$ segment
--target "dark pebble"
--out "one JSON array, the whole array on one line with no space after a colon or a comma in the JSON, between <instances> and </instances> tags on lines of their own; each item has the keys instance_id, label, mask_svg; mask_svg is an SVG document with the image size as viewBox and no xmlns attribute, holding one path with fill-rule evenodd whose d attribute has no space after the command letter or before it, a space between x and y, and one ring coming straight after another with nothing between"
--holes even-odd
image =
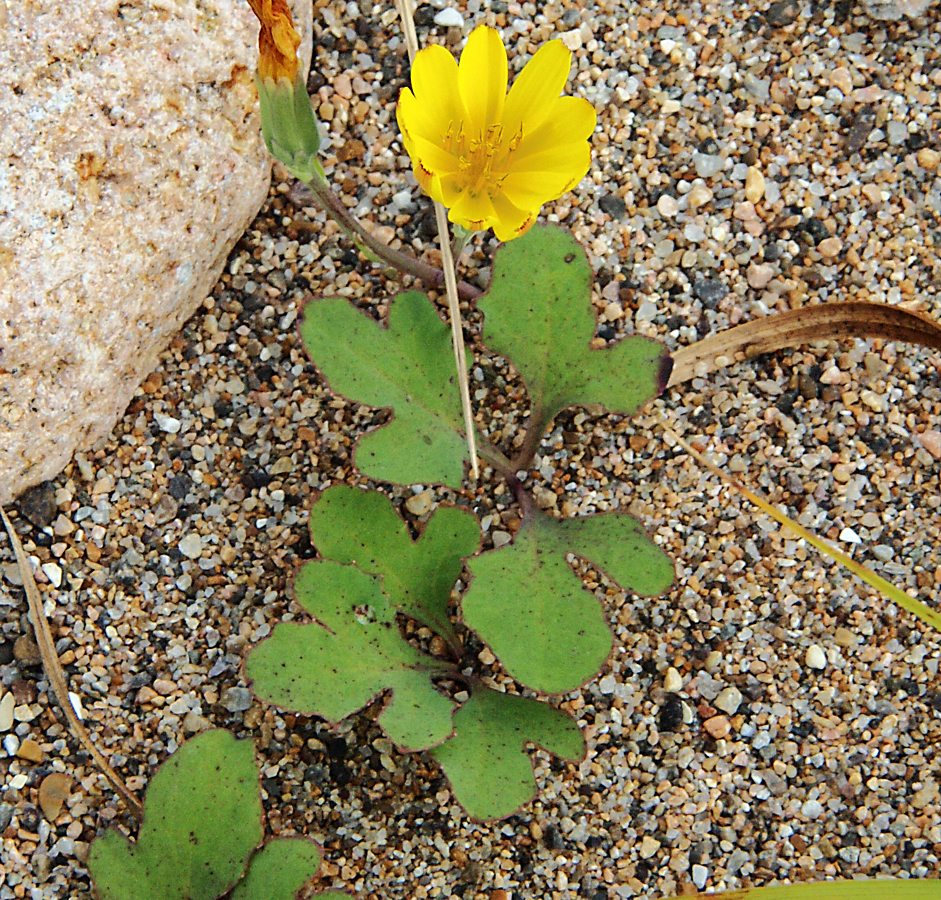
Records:
<instances>
[{"instance_id":1,"label":"dark pebble","mask_svg":"<svg viewBox=\"0 0 941 900\"><path fill-rule=\"evenodd\" d=\"M190 488L191 484L190 478L184 474L180 474L171 478L168 486L168 490L171 496L175 499L180 500L184 499Z\"/></svg>"},{"instance_id":2,"label":"dark pebble","mask_svg":"<svg viewBox=\"0 0 941 900\"><path fill-rule=\"evenodd\" d=\"M723 282L716 279L704 279L695 283L693 287L693 294L708 308L712 308L722 299L728 294L728 288Z\"/></svg>"},{"instance_id":3,"label":"dark pebble","mask_svg":"<svg viewBox=\"0 0 941 900\"><path fill-rule=\"evenodd\" d=\"M12 818L14 811L14 807L9 804L4 803L0 803L0 833L6 830L12 820Z\"/></svg>"},{"instance_id":4,"label":"dark pebble","mask_svg":"<svg viewBox=\"0 0 941 900\"><path fill-rule=\"evenodd\" d=\"M660 732L673 732L683 723L683 715L682 702L677 695L671 693L666 695L660 706L659 725Z\"/></svg>"},{"instance_id":5,"label":"dark pebble","mask_svg":"<svg viewBox=\"0 0 941 900\"><path fill-rule=\"evenodd\" d=\"M607 194L600 199L599 206L603 212L615 219L622 219L626 213L626 205L624 200L617 196L612 194Z\"/></svg>"},{"instance_id":6,"label":"dark pebble","mask_svg":"<svg viewBox=\"0 0 941 900\"><path fill-rule=\"evenodd\" d=\"M793 23L796 19L798 15L799 9L798 3L793 0L780 0L780 2L772 3L766 14L766 19L769 24L775 27L782 27Z\"/></svg>"},{"instance_id":7,"label":"dark pebble","mask_svg":"<svg viewBox=\"0 0 941 900\"><path fill-rule=\"evenodd\" d=\"M47 481L35 486L22 494L17 503L18 510L30 523L39 528L49 525L57 515L57 509L55 501L55 491L52 482Z\"/></svg>"}]
</instances>

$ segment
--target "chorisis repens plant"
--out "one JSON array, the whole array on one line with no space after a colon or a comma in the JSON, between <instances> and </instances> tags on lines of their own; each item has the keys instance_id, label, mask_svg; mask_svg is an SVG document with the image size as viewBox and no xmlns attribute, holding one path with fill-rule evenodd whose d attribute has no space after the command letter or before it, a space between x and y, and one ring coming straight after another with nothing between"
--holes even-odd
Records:
<instances>
[{"instance_id":1,"label":"chorisis repens plant","mask_svg":"<svg viewBox=\"0 0 941 900\"><path fill-rule=\"evenodd\" d=\"M600 603L582 584L568 560L572 554L626 589L645 596L664 591L673 579L673 566L632 517L619 513L559 519L539 510L523 480L543 436L562 409L590 403L627 416L664 389L670 359L659 343L635 336L603 349L590 349L595 327L590 298L590 269L581 247L562 229L536 226L526 236L502 248L495 258L491 287L477 305L486 318L482 336L490 349L502 353L523 377L532 403L528 429L513 460L478 436L487 471L508 484L518 500L522 522L512 543L480 554L480 525L470 512L446 506L433 512L415 541L388 499L376 492L335 485L318 496L310 516L311 541L322 558L303 565L294 584L297 601L316 621L306 624L284 623L247 657L247 672L260 698L336 722L382 695L379 723L401 750L429 750L449 777L458 800L477 818L505 816L534 795L532 776L521 751L528 741L571 761L584 755L583 741L573 720L537 699L503 693L466 669L462 646L468 629L485 642L510 676L537 695L558 695L574 690L599 673L612 649L612 636ZM358 402L391 410L390 421L361 437L354 453L358 469L373 479L404 484L441 484L460 490L467 464L447 329L429 298L410 291L391 301L387 323L377 322L343 299L331 298L309 302L300 327L305 346L330 388ZM403 615L437 635L438 656L415 648L397 626ZM460 598L458 623L449 616L449 599L465 565L470 582ZM458 681L467 684L470 696L461 706L437 686Z\"/></svg>"}]
</instances>

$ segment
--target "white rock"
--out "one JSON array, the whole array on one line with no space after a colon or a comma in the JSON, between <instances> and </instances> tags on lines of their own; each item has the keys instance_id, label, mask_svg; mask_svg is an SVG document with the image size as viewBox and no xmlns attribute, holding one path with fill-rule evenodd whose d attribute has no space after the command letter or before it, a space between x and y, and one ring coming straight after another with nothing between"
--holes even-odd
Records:
<instances>
[{"instance_id":1,"label":"white rock","mask_svg":"<svg viewBox=\"0 0 941 900\"><path fill-rule=\"evenodd\" d=\"M665 691L672 693L682 690L683 685L683 680L678 670L674 667L669 667L665 675L663 687Z\"/></svg>"},{"instance_id":2,"label":"white rock","mask_svg":"<svg viewBox=\"0 0 941 900\"><path fill-rule=\"evenodd\" d=\"M807 666L813 669L820 670L825 669L827 661L825 652L819 645L814 644L807 648L805 655L805 662Z\"/></svg>"},{"instance_id":3,"label":"white rock","mask_svg":"<svg viewBox=\"0 0 941 900\"><path fill-rule=\"evenodd\" d=\"M721 691L713 702L715 707L731 715L737 711L743 699L741 692L735 686L730 686Z\"/></svg>"},{"instance_id":4,"label":"white rock","mask_svg":"<svg viewBox=\"0 0 941 900\"><path fill-rule=\"evenodd\" d=\"M172 434L177 434L181 429L182 424L180 420L174 417L160 414L155 414L154 418L161 431Z\"/></svg>"},{"instance_id":5,"label":"white rock","mask_svg":"<svg viewBox=\"0 0 941 900\"><path fill-rule=\"evenodd\" d=\"M657 203L657 208L660 215L666 218L671 218L677 215L679 208L677 200L669 194L662 194Z\"/></svg>"},{"instance_id":6,"label":"white rock","mask_svg":"<svg viewBox=\"0 0 941 900\"><path fill-rule=\"evenodd\" d=\"M923 15L935 0L863 0L863 7L866 13L875 19L895 21L905 17L917 17Z\"/></svg>"},{"instance_id":7,"label":"white rock","mask_svg":"<svg viewBox=\"0 0 941 900\"><path fill-rule=\"evenodd\" d=\"M801 811L804 816L809 819L815 819L820 817L824 812L823 806L816 800L808 800L801 806Z\"/></svg>"},{"instance_id":8,"label":"white rock","mask_svg":"<svg viewBox=\"0 0 941 900\"><path fill-rule=\"evenodd\" d=\"M13 713L15 702L12 692L7 692L0 699L0 731L9 731L13 726Z\"/></svg>"},{"instance_id":9,"label":"white rock","mask_svg":"<svg viewBox=\"0 0 941 900\"><path fill-rule=\"evenodd\" d=\"M61 567L58 564L50 562L51 563L44 563L41 567L43 572L53 586L57 588L61 586L63 574Z\"/></svg>"},{"instance_id":10,"label":"white rock","mask_svg":"<svg viewBox=\"0 0 941 900\"><path fill-rule=\"evenodd\" d=\"M76 450L86 448L108 434L142 379L153 369L162 350L211 289L230 250L265 199L271 164L261 139L254 76L258 27L245 0L178 0L122 6L110 0L88 0L80 15L63 15L62 5L52 0L5 4L0 39L0 204L0 342L0 503L59 472ZM307 3L302 29L309 33L310 7Z\"/></svg>"},{"instance_id":11,"label":"white rock","mask_svg":"<svg viewBox=\"0 0 941 900\"><path fill-rule=\"evenodd\" d=\"M691 871L692 879L696 887L701 890L705 887L706 882L708 878L708 870L700 864L693 864Z\"/></svg>"},{"instance_id":12,"label":"white rock","mask_svg":"<svg viewBox=\"0 0 941 900\"><path fill-rule=\"evenodd\" d=\"M203 547L203 543L199 535L195 533L189 533L179 543L178 547L181 553L190 559L197 559L202 555Z\"/></svg>"},{"instance_id":13,"label":"white rock","mask_svg":"<svg viewBox=\"0 0 941 900\"><path fill-rule=\"evenodd\" d=\"M451 8L444 8L434 16L434 23L439 26L444 27L455 27L462 28L464 25L464 19L461 13L455 9Z\"/></svg>"},{"instance_id":14,"label":"white rock","mask_svg":"<svg viewBox=\"0 0 941 900\"><path fill-rule=\"evenodd\" d=\"M662 844L650 835L645 835L641 842L638 852L642 859L650 859L660 848Z\"/></svg>"}]
</instances>

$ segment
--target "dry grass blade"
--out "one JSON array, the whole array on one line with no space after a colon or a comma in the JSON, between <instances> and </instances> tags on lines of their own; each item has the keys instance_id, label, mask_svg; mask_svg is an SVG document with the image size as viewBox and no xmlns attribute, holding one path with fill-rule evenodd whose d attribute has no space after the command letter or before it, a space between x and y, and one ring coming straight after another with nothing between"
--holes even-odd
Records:
<instances>
[{"instance_id":1,"label":"dry grass blade","mask_svg":"<svg viewBox=\"0 0 941 900\"><path fill-rule=\"evenodd\" d=\"M89 754L134 815L140 820L143 813L141 803L111 766L93 742L87 730L79 718L70 699L66 677L58 658L48 621L44 613L42 599L32 573L30 565L17 534L4 510L0 507L0 514L12 545L28 603L29 613L45 671L57 700L76 739Z\"/></svg>"},{"instance_id":2,"label":"dry grass blade","mask_svg":"<svg viewBox=\"0 0 941 900\"><path fill-rule=\"evenodd\" d=\"M709 895L717 900L885 900L890 897L894 900L936 900L941 894L941 882L933 879L862 879L858 880L845 880L733 890Z\"/></svg>"},{"instance_id":3,"label":"dry grass blade","mask_svg":"<svg viewBox=\"0 0 941 900\"><path fill-rule=\"evenodd\" d=\"M461 324L455 262L452 255L447 213L443 205L435 200L434 205L440 246L452 335L452 343L458 380L470 462L470 474L475 483L479 478L479 466L473 413L471 404L464 342ZM410 61L413 63L419 48L414 22L412 0L397 0L397 6Z\"/></svg>"},{"instance_id":4,"label":"dry grass blade","mask_svg":"<svg viewBox=\"0 0 941 900\"><path fill-rule=\"evenodd\" d=\"M810 306L751 321L708 337L673 354L674 366L668 386L678 385L694 377L709 375L737 361L782 349L823 340L838 340L856 337L881 338L919 344L941 350L941 325L925 314L897 306L865 302L844 302Z\"/></svg>"},{"instance_id":5,"label":"dry grass blade","mask_svg":"<svg viewBox=\"0 0 941 900\"><path fill-rule=\"evenodd\" d=\"M742 484L722 470L671 429L664 425L664 433L677 443L699 463L739 492L780 524L813 546L819 551L842 565L860 579L936 630L941 631L941 612L912 597L827 542L815 535L787 516L762 497Z\"/></svg>"}]
</instances>

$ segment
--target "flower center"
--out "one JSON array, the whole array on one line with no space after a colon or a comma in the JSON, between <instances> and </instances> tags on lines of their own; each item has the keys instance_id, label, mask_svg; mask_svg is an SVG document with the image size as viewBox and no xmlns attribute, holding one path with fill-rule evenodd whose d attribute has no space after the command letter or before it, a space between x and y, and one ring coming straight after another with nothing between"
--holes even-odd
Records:
<instances>
[{"instance_id":1,"label":"flower center","mask_svg":"<svg viewBox=\"0 0 941 900\"><path fill-rule=\"evenodd\" d=\"M471 192L476 194L489 187L498 188L506 177L510 158L522 141L522 125L517 133L507 140L503 123L493 123L474 135L468 134L462 120L456 123L452 120L449 124L443 140L444 149L457 157L459 170Z\"/></svg>"}]
</instances>

